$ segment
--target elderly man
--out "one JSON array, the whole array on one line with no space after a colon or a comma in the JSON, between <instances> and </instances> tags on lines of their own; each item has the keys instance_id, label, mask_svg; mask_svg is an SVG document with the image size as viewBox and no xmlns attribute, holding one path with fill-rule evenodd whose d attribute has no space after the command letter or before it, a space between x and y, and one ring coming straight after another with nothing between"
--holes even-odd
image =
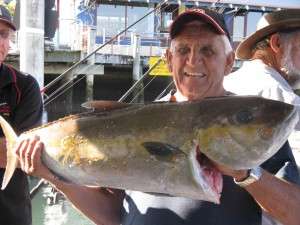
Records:
<instances>
[{"instance_id":1,"label":"elderly man","mask_svg":"<svg viewBox=\"0 0 300 225\"><path fill-rule=\"evenodd\" d=\"M224 85L226 89L237 94L246 95L259 95L268 98L296 105L300 116L300 97L293 92L293 89L299 89L300 73L300 9L288 9L265 14L259 21L257 27L257 31L241 42L236 51L237 58L248 61L243 63L243 66L238 70L225 78ZM300 141L295 142L295 138L300 135L300 119L296 128L298 131L292 134L291 144L293 148L299 148ZM300 159L300 151L299 154L299 161Z\"/></svg>"},{"instance_id":2,"label":"elderly man","mask_svg":"<svg viewBox=\"0 0 300 225\"><path fill-rule=\"evenodd\" d=\"M36 125L40 125L43 108L42 100L38 84L32 76L23 74L12 67L3 63L8 53L10 41L10 39L16 29L11 20L11 17L7 9L1 5L0 8L0 114L12 124L15 130L19 132L29 129ZM31 214L31 200L30 200L28 183L26 174L22 171L18 169L15 173L12 182L4 191L0 191L0 209L1 213L0 220L0 224L19 225L29 225L32 223ZM6 161L6 155L5 142L1 129L0 134L0 148L0 179L2 182Z\"/></svg>"},{"instance_id":3,"label":"elderly man","mask_svg":"<svg viewBox=\"0 0 300 225\"><path fill-rule=\"evenodd\" d=\"M208 202L178 197L165 196L128 190L126 191L86 187L65 183L57 178L41 163L40 156L44 146L37 138L22 141L17 149L22 169L27 172L47 179L66 195L73 204L97 224L150 225L170 225L223 224L239 224L246 225L261 224L261 207L286 224L297 224L299 220L299 187L279 179L262 168L256 168L250 171L235 171L228 168L217 166L224 175L224 186L220 204L218 205ZM176 86L176 90L164 98L165 101L175 101L198 100L212 96L223 96L227 94L223 86L223 77L231 71L234 59L234 54L230 46L229 35L224 23L222 16L212 11L199 9L186 11L175 19L170 29L171 45L167 53L168 64ZM272 158L266 168L275 173L281 166L290 161L288 149L282 152L287 158L278 162ZM32 160L27 160L26 154L32 155Z\"/></svg>"},{"instance_id":4,"label":"elderly man","mask_svg":"<svg viewBox=\"0 0 300 225\"><path fill-rule=\"evenodd\" d=\"M265 14L258 23L257 27L257 31L241 42L236 51L237 58L250 61L244 63L240 69L226 77L224 84L228 90L241 94L258 94L264 97L282 101L300 106L300 98L293 92L292 87L299 79L300 75L300 9L288 9Z\"/></svg>"}]
</instances>

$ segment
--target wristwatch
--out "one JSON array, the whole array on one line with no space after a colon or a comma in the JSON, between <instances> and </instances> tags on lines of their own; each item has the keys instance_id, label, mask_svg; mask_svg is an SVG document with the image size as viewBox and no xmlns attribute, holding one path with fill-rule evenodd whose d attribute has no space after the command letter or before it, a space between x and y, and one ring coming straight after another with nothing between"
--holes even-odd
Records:
<instances>
[{"instance_id":1,"label":"wristwatch","mask_svg":"<svg viewBox=\"0 0 300 225\"><path fill-rule=\"evenodd\" d=\"M234 182L241 187L243 187L243 188L257 181L261 178L262 174L262 169L260 167L256 167L254 168L253 168L248 171L248 175L245 179L241 181L236 181L234 178Z\"/></svg>"}]
</instances>

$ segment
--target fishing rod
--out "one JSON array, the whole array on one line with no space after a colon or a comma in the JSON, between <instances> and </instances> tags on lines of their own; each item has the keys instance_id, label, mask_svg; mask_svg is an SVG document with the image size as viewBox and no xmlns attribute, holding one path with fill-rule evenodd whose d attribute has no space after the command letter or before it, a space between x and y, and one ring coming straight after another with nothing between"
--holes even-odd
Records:
<instances>
[{"instance_id":1,"label":"fishing rod","mask_svg":"<svg viewBox=\"0 0 300 225\"><path fill-rule=\"evenodd\" d=\"M166 92L174 83L173 79L165 88L155 99L154 101L156 101L160 99L161 97L162 99L162 97Z\"/></svg>"},{"instance_id":2,"label":"fishing rod","mask_svg":"<svg viewBox=\"0 0 300 225\"><path fill-rule=\"evenodd\" d=\"M136 98L142 93L143 93L144 89L149 85L150 85L150 84L155 78L155 76L153 76L149 82L145 85L143 89L139 90L139 92L134 96L130 102L131 103L133 103Z\"/></svg>"},{"instance_id":3,"label":"fishing rod","mask_svg":"<svg viewBox=\"0 0 300 225\"><path fill-rule=\"evenodd\" d=\"M85 75L83 75L83 76L79 78L79 79L74 82L72 81L74 80L71 80L65 83L54 91L50 96L51 98L50 100L45 102L44 105L45 106L47 106L49 104L64 93L71 88L76 84L82 80L87 76ZM53 95L58 94L55 96ZM52 97L53 96L55 97Z\"/></svg>"},{"instance_id":4,"label":"fishing rod","mask_svg":"<svg viewBox=\"0 0 300 225\"><path fill-rule=\"evenodd\" d=\"M72 85L73 80L71 80L64 84L53 92L51 97L52 100L45 103L47 104L44 105L47 105L61 95L66 91L75 85L76 83L85 78L86 74L84 75ZM117 101L124 101L133 91L144 79L147 75L149 75L152 70L163 60L164 60L162 55L161 57L145 74L135 83L131 86L131 88ZM142 93L142 92L156 77L155 75L137 94L136 92L136 96L133 97L133 100L137 98L138 95ZM172 15L178 8L178 5L174 10L171 11ZM163 9L168 5L164 5L166 6L161 7L161 9ZM71 84L69 87L68 85L71 83ZM56 95L57 96L53 97L52 96ZM63 91L60 93L58 92ZM57 94L58 93L60 94Z\"/></svg>"},{"instance_id":5,"label":"fishing rod","mask_svg":"<svg viewBox=\"0 0 300 225\"><path fill-rule=\"evenodd\" d=\"M129 95L143 80L146 76L150 74L156 67L157 66L158 66L163 59L161 58L145 73L144 74L144 75L132 85L130 89L117 101L121 102L124 101Z\"/></svg>"},{"instance_id":6,"label":"fishing rod","mask_svg":"<svg viewBox=\"0 0 300 225\"><path fill-rule=\"evenodd\" d=\"M143 81L145 77L151 73L153 69L157 66L163 61L165 60L164 57L165 56L161 56L159 60L150 68L149 69L139 80L134 83L128 91L118 100L119 102L123 101L128 97L130 93L132 93L135 88ZM153 76L153 78L137 93L136 94L130 102L130 103L134 101L138 96L140 94L144 91L146 87L150 85L157 77L158 76ZM172 15L177 9L178 11L179 6L178 6L173 10L171 12ZM160 93L160 95L164 95L162 94L166 91L163 90L163 93Z\"/></svg>"},{"instance_id":7,"label":"fishing rod","mask_svg":"<svg viewBox=\"0 0 300 225\"><path fill-rule=\"evenodd\" d=\"M98 51L103 48L107 45L111 43L138 23L149 15L151 14L160 8L166 3L170 0L163 0L154 8L139 19L123 30L117 34L105 43L100 46L86 56L82 59L76 63L74 64L66 70L60 75L48 84L42 89L41 88L41 93L43 93L57 82L60 80L67 74L83 62L85 61L94 54ZM50 94L48 98L53 97ZM45 103L47 103L47 99L46 98Z\"/></svg>"}]
</instances>

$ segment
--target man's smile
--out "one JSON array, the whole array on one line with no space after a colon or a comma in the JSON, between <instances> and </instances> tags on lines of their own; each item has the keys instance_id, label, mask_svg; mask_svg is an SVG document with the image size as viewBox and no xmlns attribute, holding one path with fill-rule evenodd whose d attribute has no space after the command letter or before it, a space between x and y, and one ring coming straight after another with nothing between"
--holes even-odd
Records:
<instances>
[{"instance_id":1,"label":"man's smile","mask_svg":"<svg viewBox=\"0 0 300 225\"><path fill-rule=\"evenodd\" d=\"M186 76L193 77L201 78L206 77L206 74L200 73L192 73L184 72L185 77Z\"/></svg>"}]
</instances>

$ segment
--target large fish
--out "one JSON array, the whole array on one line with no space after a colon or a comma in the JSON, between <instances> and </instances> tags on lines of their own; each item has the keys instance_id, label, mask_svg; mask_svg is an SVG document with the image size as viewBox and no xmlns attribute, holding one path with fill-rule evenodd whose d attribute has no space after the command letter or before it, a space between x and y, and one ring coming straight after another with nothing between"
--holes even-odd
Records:
<instances>
[{"instance_id":1,"label":"large fish","mask_svg":"<svg viewBox=\"0 0 300 225\"><path fill-rule=\"evenodd\" d=\"M38 135L45 144L45 150L42 155L42 159L45 165L57 175L66 180L83 185L88 185L136 190L147 192L162 193L215 202L219 202L222 185L222 176L209 162L201 152L214 161L235 169L247 169L259 165L273 155L286 140L297 120L294 106L280 102L257 97L243 97L233 96L206 99L200 102L162 103L154 103L142 105L134 105L101 101L87 104L96 110L92 112L70 116L23 133L20 138L27 136ZM3 188L7 185L17 163L13 150L18 138L8 123L1 118L1 125L7 139L8 157L8 164L4 181Z\"/></svg>"}]
</instances>

